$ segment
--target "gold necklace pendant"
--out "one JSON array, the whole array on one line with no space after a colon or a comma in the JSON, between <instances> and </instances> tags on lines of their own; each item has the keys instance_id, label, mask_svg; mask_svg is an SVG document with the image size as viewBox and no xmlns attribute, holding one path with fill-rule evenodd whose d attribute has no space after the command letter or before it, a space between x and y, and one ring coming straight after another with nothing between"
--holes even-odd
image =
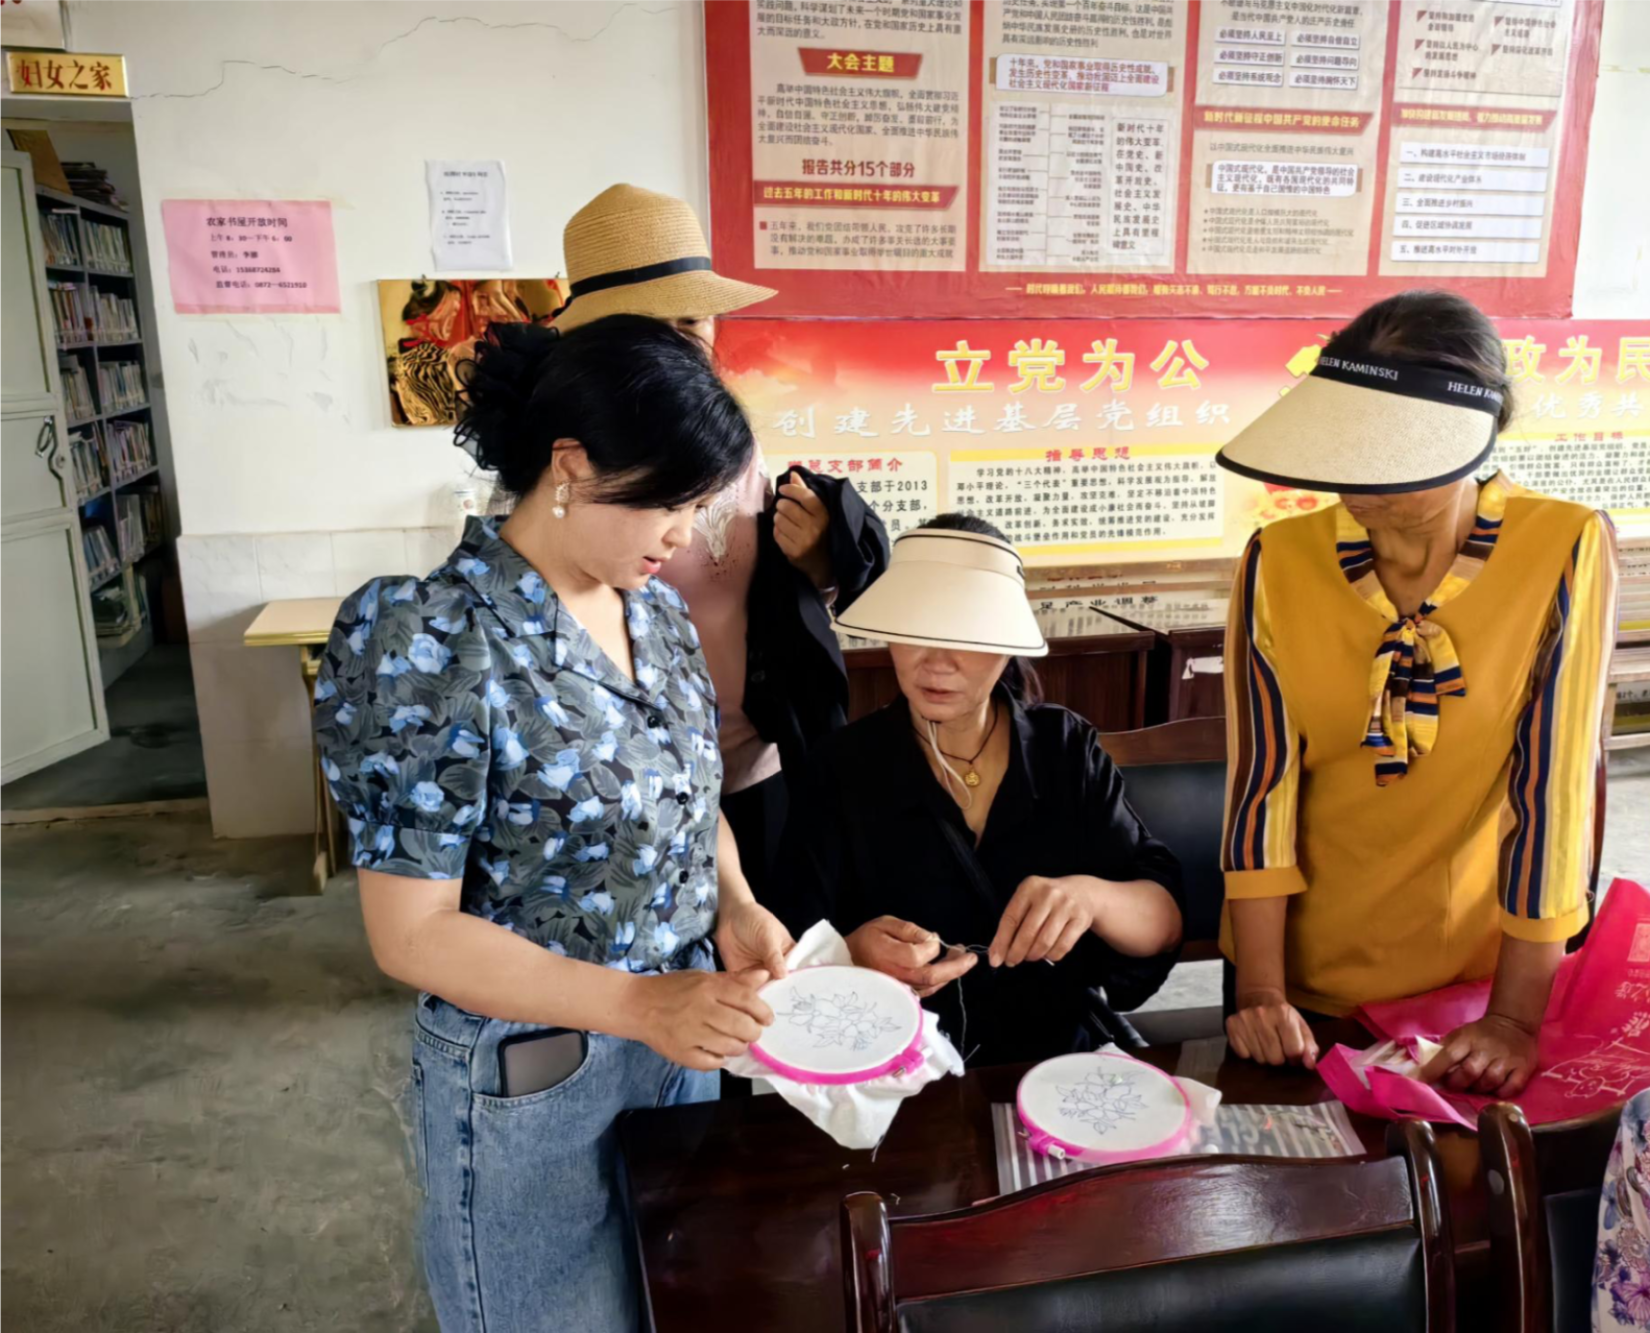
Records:
<instances>
[{"instance_id":1,"label":"gold necklace pendant","mask_svg":"<svg viewBox=\"0 0 1650 1333\"><path fill-rule=\"evenodd\" d=\"M983 779L979 772L971 768L964 776L964 783L970 788L977 788L981 786Z\"/></svg>"}]
</instances>

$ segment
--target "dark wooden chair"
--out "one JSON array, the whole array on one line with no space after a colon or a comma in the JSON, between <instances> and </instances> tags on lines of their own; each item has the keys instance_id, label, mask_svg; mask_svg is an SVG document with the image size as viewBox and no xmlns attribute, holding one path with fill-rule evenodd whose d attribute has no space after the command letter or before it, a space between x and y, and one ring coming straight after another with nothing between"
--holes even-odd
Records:
<instances>
[{"instance_id":1,"label":"dark wooden chair","mask_svg":"<svg viewBox=\"0 0 1650 1333\"><path fill-rule=\"evenodd\" d=\"M1200 717L1166 723L1137 730L1103 733L1101 739L1104 748L1119 766L1125 768L1183 763L1215 763L1224 765L1226 758L1226 723L1224 718Z\"/></svg>"},{"instance_id":2,"label":"dark wooden chair","mask_svg":"<svg viewBox=\"0 0 1650 1333\"><path fill-rule=\"evenodd\" d=\"M1479 1113L1481 1169L1484 1180L1494 1282L1499 1301L1497 1328L1504 1333L1587 1333L1591 1328L1592 1279L1601 1188L1620 1117L1620 1107L1582 1119L1531 1129L1518 1105L1496 1102Z\"/></svg>"},{"instance_id":3,"label":"dark wooden chair","mask_svg":"<svg viewBox=\"0 0 1650 1333\"><path fill-rule=\"evenodd\" d=\"M1174 1333L1333 1328L1339 1333L1398 1333L1454 1329L1453 1241L1432 1131L1419 1121L1393 1125L1390 1158L1322 1161L1195 1156L1095 1170L956 1212L891 1220L877 1193L849 1194L841 1210L842 1272L849 1333L963 1333L1002 1329Z\"/></svg>"},{"instance_id":4,"label":"dark wooden chair","mask_svg":"<svg viewBox=\"0 0 1650 1333\"><path fill-rule=\"evenodd\" d=\"M1186 893L1185 953L1187 957L1215 957L1225 888L1220 856L1224 811L1226 774L1226 732L1224 718L1194 718L1135 731L1101 734L1101 745L1123 772L1130 803L1156 838L1168 845L1180 860Z\"/></svg>"},{"instance_id":5,"label":"dark wooden chair","mask_svg":"<svg viewBox=\"0 0 1650 1333\"><path fill-rule=\"evenodd\" d=\"M1182 957L1185 962L1218 958L1218 940L1224 893L1221 853L1226 774L1226 735L1224 718L1194 718L1128 732L1102 734L1101 745L1123 772L1129 801L1153 834L1173 850L1181 863L1186 905ZM1223 1032L1222 1012L1216 1006L1129 1016L1127 1021L1146 1045L1218 1036Z\"/></svg>"}]
</instances>

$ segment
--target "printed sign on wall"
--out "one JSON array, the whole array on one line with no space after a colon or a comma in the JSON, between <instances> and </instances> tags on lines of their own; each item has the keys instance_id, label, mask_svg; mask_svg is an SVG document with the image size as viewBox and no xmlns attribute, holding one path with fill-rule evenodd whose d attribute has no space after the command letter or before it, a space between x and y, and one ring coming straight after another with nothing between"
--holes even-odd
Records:
<instances>
[{"instance_id":1,"label":"printed sign on wall","mask_svg":"<svg viewBox=\"0 0 1650 1333\"><path fill-rule=\"evenodd\" d=\"M165 200L161 206L167 246L171 290L175 309L181 314L290 313L338 313L341 309L330 201L207 200Z\"/></svg>"},{"instance_id":2,"label":"printed sign on wall","mask_svg":"<svg viewBox=\"0 0 1650 1333\"><path fill-rule=\"evenodd\" d=\"M847 5L821 0L720 0L706 8L714 250L721 271L780 290L760 314L925 317L1211 314L1277 316L1350 314L1384 295L1419 285L1449 285L1495 316L1568 316L1576 257L1586 139L1597 69L1602 0L1311 0L989 0L924 0L921 4Z\"/></svg>"},{"instance_id":3,"label":"printed sign on wall","mask_svg":"<svg viewBox=\"0 0 1650 1333\"><path fill-rule=\"evenodd\" d=\"M1333 497L1252 482L1217 468L1217 450L1309 371L1338 320L947 321L816 321L726 320L718 332L717 354L748 410L773 473L792 463L850 479L895 532L946 509L971 511L992 521L1018 545L1029 564L1234 556L1256 524L1318 508ZM1532 489L1611 511L1625 533L1650 530L1650 326L1641 322L1500 321L1518 416L1498 444L1493 463Z\"/></svg>"}]
</instances>

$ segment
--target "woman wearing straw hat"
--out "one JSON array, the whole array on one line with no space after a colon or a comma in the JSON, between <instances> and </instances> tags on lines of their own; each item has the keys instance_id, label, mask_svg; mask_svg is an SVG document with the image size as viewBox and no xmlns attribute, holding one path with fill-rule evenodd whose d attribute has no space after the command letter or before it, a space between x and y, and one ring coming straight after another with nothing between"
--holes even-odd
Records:
<instances>
[{"instance_id":1,"label":"woman wearing straw hat","mask_svg":"<svg viewBox=\"0 0 1650 1333\"><path fill-rule=\"evenodd\" d=\"M760 735L745 711L749 598L758 561L758 519L771 500L770 486L758 449L745 471L700 510L692 544L664 575L686 599L702 640L721 708L720 740L725 763L724 805L748 874L760 896L770 871L788 806L778 747ZM717 318L771 298L775 291L715 274L699 222L689 204L669 196L622 183L605 191L571 217L563 233L571 296L554 321L564 332L613 313L643 314L669 322L713 346ZM844 604L879 572L886 545L878 519L859 506L857 520L876 532L866 548L845 525L833 536L829 501L794 476L779 487L772 520L774 541L785 557L823 598L839 591ZM873 550L875 559L861 559L862 549Z\"/></svg>"},{"instance_id":2,"label":"woman wearing straw hat","mask_svg":"<svg viewBox=\"0 0 1650 1333\"><path fill-rule=\"evenodd\" d=\"M1592 811L1606 673L1614 630L1615 560L1611 525L1601 513L1522 490L1503 475L1474 480L1513 413L1504 349L1495 327L1465 299L1443 292L1408 292L1370 307L1328 341L1313 372L1226 447L1219 461L1249 478L1341 494L1341 505L1273 524L1251 539L1238 571L1226 646L1230 778L1225 842L1229 1039L1240 1056L1313 1065L1318 1051L1305 1020L1494 975L1485 1016L1449 1034L1422 1074L1455 1090L1512 1097L1536 1068L1538 1034L1564 944L1588 922Z\"/></svg>"},{"instance_id":3,"label":"woman wearing straw hat","mask_svg":"<svg viewBox=\"0 0 1650 1333\"><path fill-rule=\"evenodd\" d=\"M905 980L933 1004L967 1059L980 1065L1024 1061L1095 1047L1110 1036L1095 1020L1097 987L1116 1008L1135 1008L1158 989L1173 963L1181 928L1178 863L1142 826L1093 727L1065 709L1036 702L1034 677L1021 658L1043 656L1048 649L1027 600L1020 557L997 529L972 516L945 515L899 537L888 569L837 622L842 629L888 642L903 697L835 734L814 756L806 791L786 831L772 905L794 934L825 917L846 935L854 960Z\"/></svg>"}]
</instances>

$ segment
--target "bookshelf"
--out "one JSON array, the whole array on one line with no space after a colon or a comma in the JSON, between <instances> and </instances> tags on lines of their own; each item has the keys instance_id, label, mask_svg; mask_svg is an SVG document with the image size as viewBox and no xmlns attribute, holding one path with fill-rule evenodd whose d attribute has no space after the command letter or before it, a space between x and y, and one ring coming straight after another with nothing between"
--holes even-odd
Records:
<instances>
[{"instance_id":1,"label":"bookshelf","mask_svg":"<svg viewBox=\"0 0 1650 1333\"><path fill-rule=\"evenodd\" d=\"M149 379L158 363L152 331L143 327L139 310L136 267L144 258L133 251L128 216L120 210L45 187L36 187L61 381L70 456L90 598L106 689L153 645L152 593L158 594L162 555L173 541L162 496Z\"/></svg>"}]
</instances>

